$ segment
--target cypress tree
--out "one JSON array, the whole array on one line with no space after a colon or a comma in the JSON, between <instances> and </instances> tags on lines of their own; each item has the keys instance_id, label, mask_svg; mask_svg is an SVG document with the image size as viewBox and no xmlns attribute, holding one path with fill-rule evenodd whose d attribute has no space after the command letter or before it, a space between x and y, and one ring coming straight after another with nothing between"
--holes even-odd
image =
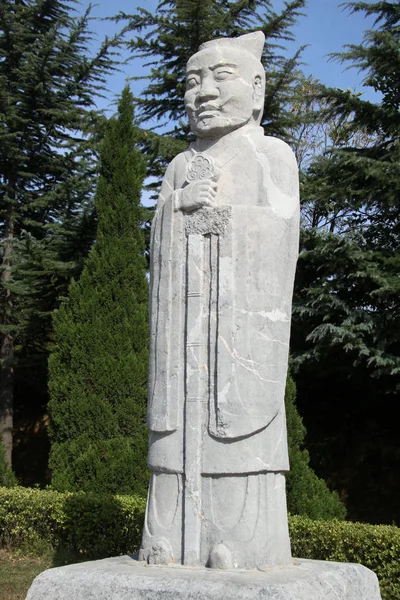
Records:
<instances>
[{"instance_id":1,"label":"cypress tree","mask_svg":"<svg viewBox=\"0 0 400 600\"><path fill-rule=\"evenodd\" d=\"M120 99L117 116L109 121L100 150L100 176L95 199L98 222L96 241L78 281L71 283L68 297L54 316L55 346L49 361L50 379L51 453L52 485L59 490L80 490L100 492L147 494L147 473L145 463L147 452L147 435L145 423L147 387L148 351L148 288L143 223L146 215L140 204L140 194L145 172L145 161L136 146L137 130L133 123L133 100L129 89L125 88Z\"/></svg>"}]
</instances>

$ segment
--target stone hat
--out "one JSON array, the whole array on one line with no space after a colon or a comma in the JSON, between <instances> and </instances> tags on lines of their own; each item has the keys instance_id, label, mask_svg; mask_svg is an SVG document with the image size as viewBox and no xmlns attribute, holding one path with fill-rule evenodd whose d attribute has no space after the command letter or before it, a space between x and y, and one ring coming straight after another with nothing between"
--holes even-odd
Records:
<instances>
[{"instance_id":1,"label":"stone hat","mask_svg":"<svg viewBox=\"0 0 400 600\"><path fill-rule=\"evenodd\" d=\"M262 54L265 42L265 37L262 31L255 31L257 32L250 33L234 38L218 38L204 43L199 46L199 51L209 48L227 46L241 49L250 53L260 61L261 61Z\"/></svg>"}]
</instances>

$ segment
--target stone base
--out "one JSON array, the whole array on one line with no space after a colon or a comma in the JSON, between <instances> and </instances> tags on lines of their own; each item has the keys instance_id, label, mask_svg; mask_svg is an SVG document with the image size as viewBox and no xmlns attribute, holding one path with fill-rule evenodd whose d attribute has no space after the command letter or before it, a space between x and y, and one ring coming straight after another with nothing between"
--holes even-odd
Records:
<instances>
[{"instance_id":1,"label":"stone base","mask_svg":"<svg viewBox=\"0 0 400 600\"><path fill-rule=\"evenodd\" d=\"M167 567L148 565L128 556L123 556L46 570L35 579L28 593L27 600L205 600L381 600L377 576L363 565L295 559L289 566L267 568L263 571L248 571L240 570L224 571L176 566Z\"/></svg>"}]
</instances>

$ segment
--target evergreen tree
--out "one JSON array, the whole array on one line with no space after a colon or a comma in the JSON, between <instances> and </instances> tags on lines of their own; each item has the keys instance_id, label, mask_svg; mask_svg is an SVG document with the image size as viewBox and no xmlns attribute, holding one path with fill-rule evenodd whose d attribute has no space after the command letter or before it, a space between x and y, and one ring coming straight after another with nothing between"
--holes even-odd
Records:
<instances>
[{"instance_id":1,"label":"evergreen tree","mask_svg":"<svg viewBox=\"0 0 400 600\"><path fill-rule=\"evenodd\" d=\"M310 459L308 451L304 447L304 442L306 431L302 420L297 410L295 402L296 396L296 385L288 373L285 394L285 400L288 434L288 443L290 470L286 475L287 501L288 513L307 516L313 519L345 519L346 509L340 501L337 493L330 491L325 481L319 478L311 468L309 463Z\"/></svg>"},{"instance_id":2,"label":"evergreen tree","mask_svg":"<svg viewBox=\"0 0 400 600\"><path fill-rule=\"evenodd\" d=\"M89 50L91 39L88 27L90 9L79 18L73 9L76 0L11 0L0 4L0 110L2 121L0 136L0 222L2 246L1 256L0 345L1 376L0 387L0 427L9 464L11 459L16 358L25 353L26 360L33 359L45 376L43 356L49 339L50 313L56 304L57 294L65 285L88 245L77 243L72 252L85 211L82 205L90 199L93 182L93 149L90 136L95 121L94 98L104 90L105 78L115 67L113 54L121 36L105 41L98 52L91 56ZM46 283L45 287L38 285L39 274ZM31 279L24 277L29 263ZM32 258L29 253L33 248L36 255ZM40 254L41 262L34 261ZM35 297L39 304L32 304Z\"/></svg>"},{"instance_id":3,"label":"evergreen tree","mask_svg":"<svg viewBox=\"0 0 400 600\"><path fill-rule=\"evenodd\" d=\"M167 123L170 129L169 136L161 138L152 131L147 132L143 140L150 162L150 173L159 176L173 157L187 146L188 129L183 100L185 89L185 68L188 60L203 42L219 37L236 37L255 30L262 30L266 37L263 59L266 70L266 93L263 125L267 134L286 138L286 130L292 119L289 103L292 96L292 83L296 78L299 52L291 59L285 58L282 53L285 42L293 39L290 29L297 21L305 4L305 0L294 0L287 2L279 13L274 11L271 0L239 0L232 2L225 0L161 0L154 14L142 8L130 16L121 13L116 19L129 19L131 29L136 35L129 43L133 56L149 59L150 74L147 78L150 82L143 92L142 97L137 99L141 121L158 127Z\"/></svg>"},{"instance_id":4,"label":"evergreen tree","mask_svg":"<svg viewBox=\"0 0 400 600\"><path fill-rule=\"evenodd\" d=\"M325 252L325 275L321 279L321 269L317 267L320 280L324 279L324 291L317 296L315 288L308 287L308 306L314 314L332 309L334 319L325 318L323 323L314 329L310 338L316 357L324 345L341 345L346 351L354 353L355 362L366 361L375 376L387 375L394 377L393 386L400 385L399 320L400 309L398 280L400 236L399 204L400 190L400 96L398 88L400 73L400 7L398 3L384 2L374 3L354 2L347 5L354 11L362 10L369 14L376 14L379 29L366 32L364 43L358 46L349 46L347 51L339 56L342 61L351 61L354 66L366 72L365 84L382 94L382 102L374 104L349 91L327 89L322 94L329 102L328 118L339 116L347 120L343 131L350 136L355 130L369 133L369 143L363 146L342 146L317 159L311 166L303 194L325 203L326 211L347 206L346 228L341 231L342 235L332 237L325 234L338 232L332 220L328 231L313 231L304 236L304 246L307 250L307 259L312 260L317 253ZM350 271L343 269L339 261L345 256ZM334 282L330 276L338 265Z\"/></svg>"},{"instance_id":5,"label":"evergreen tree","mask_svg":"<svg viewBox=\"0 0 400 600\"><path fill-rule=\"evenodd\" d=\"M336 484L348 489L350 515L359 519L388 522L399 519L399 494L393 484L399 461L396 424L399 418L400 364L400 252L400 203L400 98L398 82L400 78L400 6L398 2L353 2L347 5L351 11L360 11L376 16L375 29L366 32L362 45L349 45L338 58L365 72L365 83L381 95L381 101L374 103L363 99L360 94L337 89L321 89L320 98L325 103L328 118L339 119L341 143L312 162L303 181L303 202L313 204L320 216L315 225L302 233L302 250L297 270L292 346L299 396L299 406L318 454L323 474L336 471Z\"/></svg>"},{"instance_id":6,"label":"evergreen tree","mask_svg":"<svg viewBox=\"0 0 400 600\"><path fill-rule=\"evenodd\" d=\"M133 101L129 89L125 87L119 104L118 116L110 120L100 150L100 177L95 200L98 222L96 241L78 281L71 284L68 298L55 314L55 347L49 361L50 379L51 450L50 465L53 472L52 485L59 490L80 490L100 492L146 494L148 480L146 468L147 434L145 423L147 388L148 348L148 290L143 223L146 215L140 204L140 194L145 172L145 163L137 146L137 129L133 124Z\"/></svg>"}]
</instances>

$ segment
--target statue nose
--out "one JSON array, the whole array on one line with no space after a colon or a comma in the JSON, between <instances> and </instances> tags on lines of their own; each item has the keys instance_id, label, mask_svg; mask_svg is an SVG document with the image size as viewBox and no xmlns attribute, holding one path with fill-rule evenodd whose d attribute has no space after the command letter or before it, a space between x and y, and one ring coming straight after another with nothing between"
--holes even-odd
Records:
<instances>
[{"instance_id":1,"label":"statue nose","mask_svg":"<svg viewBox=\"0 0 400 600\"><path fill-rule=\"evenodd\" d=\"M202 81L199 89L198 98L203 101L204 99L215 98L219 97L219 91L215 84L214 78L210 77L205 77Z\"/></svg>"}]
</instances>

